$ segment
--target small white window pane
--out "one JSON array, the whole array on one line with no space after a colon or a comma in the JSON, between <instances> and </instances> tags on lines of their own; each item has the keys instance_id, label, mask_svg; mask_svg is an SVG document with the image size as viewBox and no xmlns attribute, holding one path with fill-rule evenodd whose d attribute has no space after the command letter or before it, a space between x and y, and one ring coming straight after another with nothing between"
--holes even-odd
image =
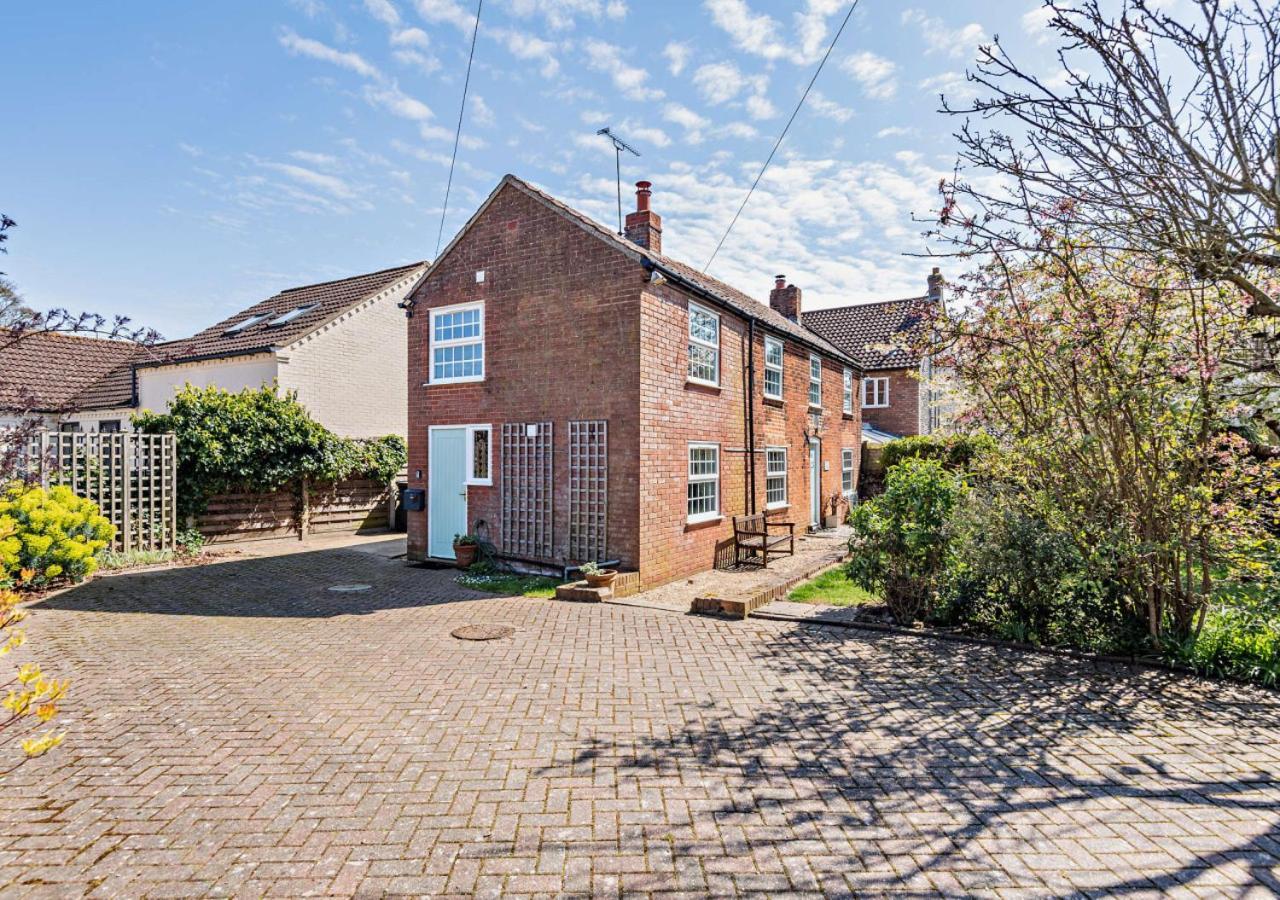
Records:
<instances>
[{"instance_id":1,"label":"small white window pane","mask_svg":"<svg viewBox=\"0 0 1280 900\"><path fill-rule=\"evenodd\" d=\"M766 338L765 343L765 357L766 365L773 367L781 367L783 356L783 346L781 342L770 338Z\"/></svg>"},{"instance_id":2,"label":"small white window pane","mask_svg":"<svg viewBox=\"0 0 1280 900\"><path fill-rule=\"evenodd\" d=\"M718 382L718 351L697 343L689 343L689 377L700 380L710 382Z\"/></svg>"}]
</instances>

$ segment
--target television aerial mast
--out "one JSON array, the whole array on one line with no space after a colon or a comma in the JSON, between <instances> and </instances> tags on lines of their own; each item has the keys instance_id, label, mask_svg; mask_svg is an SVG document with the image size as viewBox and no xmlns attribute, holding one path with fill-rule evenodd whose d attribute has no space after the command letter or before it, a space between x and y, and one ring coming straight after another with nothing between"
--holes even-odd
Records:
<instances>
[{"instance_id":1,"label":"television aerial mast","mask_svg":"<svg viewBox=\"0 0 1280 900\"><path fill-rule=\"evenodd\" d=\"M613 143L615 151L617 186L618 232L619 237L624 234L621 201L621 189L620 158L623 149L640 158L640 153L611 131L607 126L597 131L597 135L605 136Z\"/></svg>"}]
</instances>

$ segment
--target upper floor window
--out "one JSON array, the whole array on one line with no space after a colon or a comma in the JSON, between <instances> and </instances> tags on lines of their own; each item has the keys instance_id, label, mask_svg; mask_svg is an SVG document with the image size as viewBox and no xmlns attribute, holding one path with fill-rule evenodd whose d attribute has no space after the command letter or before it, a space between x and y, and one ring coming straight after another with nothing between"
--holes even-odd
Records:
<instances>
[{"instance_id":1,"label":"upper floor window","mask_svg":"<svg viewBox=\"0 0 1280 900\"><path fill-rule=\"evenodd\" d=\"M889 380L886 376L876 378L864 378L862 383L863 387L863 408L885 407L889 406Z\"/></svg>"},{"instance_id":2,"label":"upper floor window","mask_svg":"<svg viewBox=\"0 0 1280 900\"><path fill-rule=\"evenodd\" d=\"M431 339L431 383L436 384L481 381L484 377L484 322L483 303L473 303L432 309L430 315Z\"/></svg>"},{"instance_id":3,"label":"upper floor window","mask_svg":"<svg viewBox=\"0 0 1280 900\"><path fill-rule=\"evenodd\" d=\"M851 415L854 413L854 376L852 370L845 368L843 372L843 413Z\"/></svg>"},{"instance_id":4,"label":"upper floor window","mask_svg":"<svg viewBox=\"0 0 1280 900\"><path fill-rule=\"evenodd\" d=\"M766 508L774 508L786 506L788 502L787 495L787 452L786 447L766 449Z\"/></svg>"},{"instance_id":5,"label":"upper floor window","mask_svg":"<svg viewBox=\"0 0 1280 900\"><path fill-rule=\"evenodd\" d=\"M779 400L783 399L783 363L784 353L782 340L766 336L764 340L764 355L765 359L764 382L764 394L766 398Z\"/></svg>"},{"instance_id":6,"label":"upper floor window","mask_svg":"<svg viewBox=\"0 0 1280 900\"><path fill-rule=\"evenodd\" d=\"M691 443L688 450L687 518L689 522L706 521L719 518L719 444Z\"/></svg>"},{"instance_id":7,"label":"upper floor window","mask_svg":"<svg viewBox=\"0 0 1280 900\"><path fill-rule=\"evenodd\" d=\"M822 365L820 357L815 354L810 354L810 371L808 397L810 406L817 407L821 407L821 387Z\"/></svg>"},{"instance_id":8,"label":"upper floor window","mask_svg":"<svg viewBox=\"0 0 1280 900\"><path fill-rule=\"evenodd\" d=\"M719 385L720 342L720 319L718 315L698 305L690 303L688 318L688 378L692 381L715 386Z\"/></svg>"}]
</instances>

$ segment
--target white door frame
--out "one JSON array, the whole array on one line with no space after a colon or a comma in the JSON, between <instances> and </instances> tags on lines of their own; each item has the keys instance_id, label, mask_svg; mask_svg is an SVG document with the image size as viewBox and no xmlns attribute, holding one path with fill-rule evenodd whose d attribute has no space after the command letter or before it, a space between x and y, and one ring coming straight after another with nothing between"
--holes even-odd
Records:
<instances>
[{"instance_id":1,"label":"white door frame","mask_svg":"<svg viewBox=\"0 0 1280 900\"><path fill-rule=\"evenodd\" d=\"M433 432L444 430L461 430L464 434L464 463L470 463L465 459L466 453L466 435L468 427L465 423L460 425L434 425L428 426L428 454L426 470L426 498L428 506L426 520L427 528L426 543L427 557L437 559L451 559L447 557L431 557L431 550L432 544L431 537L431 510L430 506L432 494L431 475L431 455L433 447ZM465 468L464 475L460 486L462 491L464 522L469 522L469 500L468 481Z\"/></svg>"},{"instance_id":2,"label":"white door frame","mask_svg":"<svg viewBox=\"0 0 1280 900\"><path fill-rule=\"evenodd\" d=\"M822 468L821 440L817 438L811 438L809 448L809 481L811 525L815 530L821 527L822 520L821 476Z\"/></svg>"}]
</instances>

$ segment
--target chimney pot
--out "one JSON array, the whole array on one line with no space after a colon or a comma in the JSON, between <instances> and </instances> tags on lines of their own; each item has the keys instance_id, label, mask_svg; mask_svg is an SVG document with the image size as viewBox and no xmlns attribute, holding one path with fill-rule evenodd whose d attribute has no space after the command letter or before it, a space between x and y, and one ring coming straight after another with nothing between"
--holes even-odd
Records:
<instances>
[{"instance_id":1,"label":"chimney pot","mask_svg":"<svg viewBox=\"0 0 1280 900\"><path fill-rule=\"evenodd\" d=\"M642 180L636 183L636 212L644 212L650 210L651 182Z\"/></svg>"},{"instance_id":2,"label":"chimney pot","mask_svg":"<svg viewBox=\"0 0 1280 900\"><path fill-rule=\"evenodd\" d=\"M775 276L775 289L781 289L786 286L786 282L785 275L781 274Z\"/></svg>"},{"instance_id":3,"label":"chimney pot","mask_svg":"<svg viewBox=\"0 0 1280 900\"><path fill-rule=\"evenodd\" d=\"M636 210L626 215L624 235L627 239L655 253L661 254L661 217L650 209L651 181L637 181L636 186Z\"/></svg>"},{"instance_id":4,"label":"chimney pot","mask_svg":"<svg viewBox=\"0 0 1280 900\"><path fill-rule=\"evenodd\" d=\"M945 280L941 274L940 268L935 266L932 271L927 280L928 291L927 296L930 301L941 303L943 299Z\"/></svg>"},{"instance_id":5,"label":"chimney pot","mask_svg":"<svg viewBox=\"0 0 1280 900\"><path fill-rule=\"evenodd\" d=\"M793 321L799 321L801 312L801 289L793 285L787 286L785 275L776 275L775 286L770 293L770 306L780 314Z\"/></svg>"}]
</instances>

